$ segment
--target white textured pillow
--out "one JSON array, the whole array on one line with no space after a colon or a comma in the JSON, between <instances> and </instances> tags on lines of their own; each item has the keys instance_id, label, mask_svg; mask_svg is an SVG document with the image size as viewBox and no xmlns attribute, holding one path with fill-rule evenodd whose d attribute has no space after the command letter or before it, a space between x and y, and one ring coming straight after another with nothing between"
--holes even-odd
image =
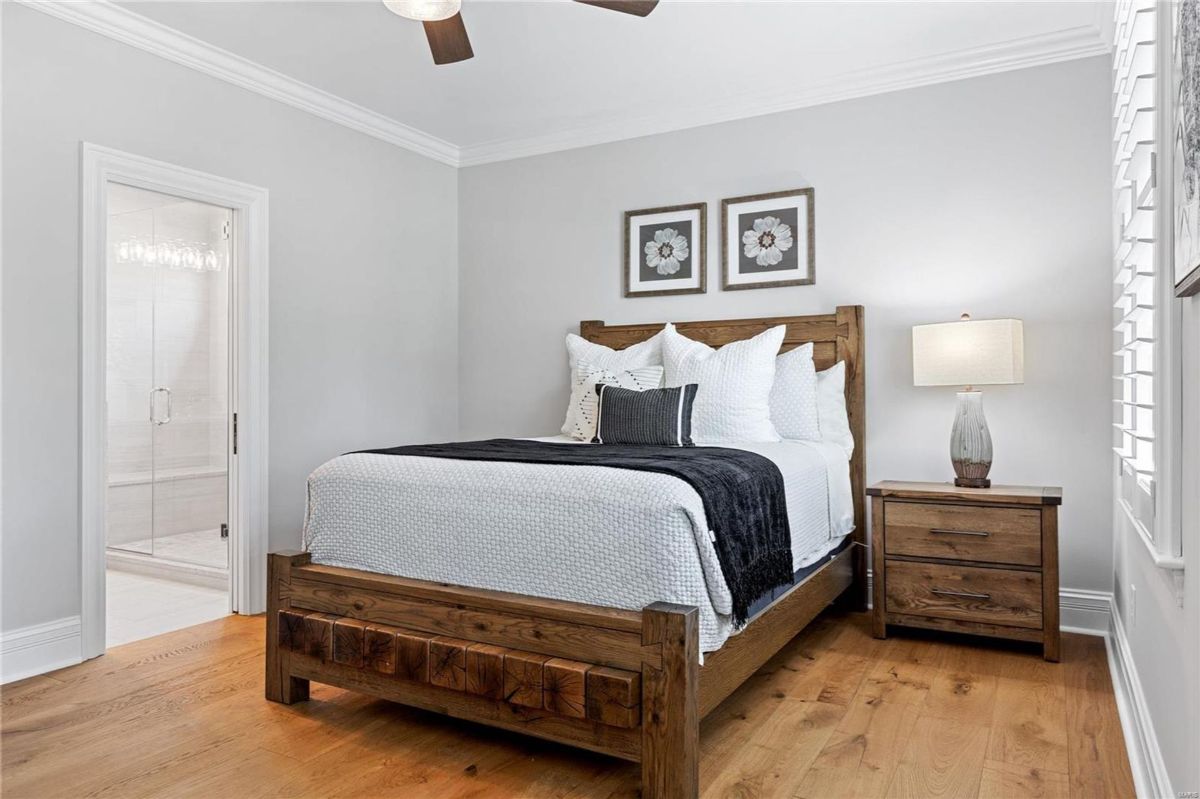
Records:
<instances>
[{"instance_id":1,"label":"white textured pillow","mask_svg":"<svg viewBox=\"0 0 1200 799\"><path fill-rule=\"evenodd\" d=\"M817 375L813 359L813 346L811 342L776 357L776 371L774 383L770 396L770 417L778 432L784 439L799 440L821 440L821 434L817 403Z\"/></svg>"},{"instance_id":2,"label":"white textured pillow","mask_svg":"<svg viewBox=\"0 0 1200 799\"><path fill-rule=\"evenodd\" d=\"M769 399L775 375L776 358L785 333L785 326L778 326L750 339L730 343L717 350L681 335L673 327L664 331L663 354L666 387L674 387L694 383L699 385L693 409L693 438L697 444L767 441L779 441L780 437L771 420Z\"/></svg>"},{"instance_id":3,"label":"white textured pillow","mask_svg":"<svg viewBox=\"0 0 1200 799\"><path fill-rule=\"evenodd\" d=\"M575 372L567 418L562 429L562 433L580 441L591 441L596 435L598 396L595 388L598 382L638 391L661 388L664 370L662 366L648 366L633 370L621 371L599 368L581 362Z\"/></svg>"},{"instance_id":4,"label":"white textured pillow","mask_svg":"<svg viewBox=\"0 0 1200 799\"><path fill-rule=\"evenodd\" d=\"M566 345L569 361L569 380L573 390L578 366L583 363L594 369L605 369L618 372L638 369L649 366L662 366L662 342L665 332L673 327L668 323L664 329L649 339L619 350L591 342L575 334L567 334ZM572 431L584 425L575 412L576 404L573 397L569 404L562 429L563 434L572 436Z\"/></svg>"},{"instance_id":5,"label":"white textured pillow","mask_svg":"<svg viewBox=\"0 0 1200 799\"><path fill-rule=\"evenodd\" d=\"M845 365L843 361L839 361L831 367L816 373L817 389L817 406L822 440L840 445L846 452L848 458L852 455L855 444L850 427L845 399Z\"/></svg>"},{"instance_id":6,"label":"white textured pillow","mask_svg":"<svg viewBox=\"0 0 1200 799\"><path fill-rule=\"evenodd\" d=\"M662 355L662 342L667 330L673 330L673 325L667 324L664 329L649 339L619 350L591 342L575 334L567 334L566 341L572 380L580 363L587 363L590 367L625 371L648 366L659 366L663 364Z\"/></svg>"}]
</instances>

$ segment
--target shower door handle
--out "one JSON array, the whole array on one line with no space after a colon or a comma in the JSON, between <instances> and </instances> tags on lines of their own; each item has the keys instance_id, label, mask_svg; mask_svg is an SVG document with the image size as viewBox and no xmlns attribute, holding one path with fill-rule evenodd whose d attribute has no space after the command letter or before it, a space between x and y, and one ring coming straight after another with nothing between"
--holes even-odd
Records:
<instances>
[{"instance_id":1,"label":"shower door handle","mask_svg":"<svg viewBox=\"0 0 1200 799\"><path fill-rule=\"evenodd\" d=\"M172 397L171 390L166 387L159 387L154 389L150 393L150 421L159 426L170 423L172 411ZM160 392L164 392L166 396L166 417L162 419L157 418L155 396Z\"/></svg>"}]
</instances>

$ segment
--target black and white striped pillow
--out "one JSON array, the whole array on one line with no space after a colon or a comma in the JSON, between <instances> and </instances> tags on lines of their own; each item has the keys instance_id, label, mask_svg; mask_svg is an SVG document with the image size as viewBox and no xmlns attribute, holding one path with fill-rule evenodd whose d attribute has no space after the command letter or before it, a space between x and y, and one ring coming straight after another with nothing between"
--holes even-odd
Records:
<instances>
[{"instance_id":1,"label":"black and white striped pillow","mask_svg":"<svg viewBox=\"0 0 1200 799\"><path fill-rule=\"evenodd\" d=\"M596 433L593 443L671 446L686 447L694 446L691 434L691 418L698 384L689 384L684 386L637 391L599 382L596 386L598 397Z\"/></svg>"}]
</instances>

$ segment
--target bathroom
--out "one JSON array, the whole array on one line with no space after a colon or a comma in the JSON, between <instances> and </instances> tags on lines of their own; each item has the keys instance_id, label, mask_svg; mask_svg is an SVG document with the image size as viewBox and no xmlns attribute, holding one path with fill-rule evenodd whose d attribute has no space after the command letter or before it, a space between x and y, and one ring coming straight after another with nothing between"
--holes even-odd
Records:
<instances>
[{"instance_id":1,"label":"bathroom","mask_svg":"<svg viewBox=\"0 0 1200 799\"><path fill-rule=\"evenodd\" d=\"M230 409L231 210L226 208L111 182L108 186L106 328L106 525L107 643L110 647L225 616L230 612L229 470L233 436Z\"/></svg>"}]
</instances>

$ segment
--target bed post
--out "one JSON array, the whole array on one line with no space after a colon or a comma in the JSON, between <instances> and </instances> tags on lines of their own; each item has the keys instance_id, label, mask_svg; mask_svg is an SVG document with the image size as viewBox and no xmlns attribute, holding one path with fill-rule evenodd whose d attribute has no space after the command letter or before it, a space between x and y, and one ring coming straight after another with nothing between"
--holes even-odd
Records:
<instances>
[{"instance_id":1,"label":"bed post","mask_svg":"<svg viewBox=\"0 0 1200 799\"><path fill-rule=\"evenodd\" d=\"M850 473L855 525L853 534L854 546L854 583L848 594L853 609L865 612L868 606L867 585L867 555L868 537L865 498L866 435L865 426L866 413L865 390L865 335L863 306L838 306L835 312L839 330L836 340L836 358L845 362L845 386L847 410L855 446L850 461Z\"/></svg>"},{"instance_id":2,"label":"bed post","mask_svg":"<svg viewBox=\"0 0 1200 799\"><path fill-rule=\"evenodd\" d=\"M642 799L696 799L699 786L699 707L698 703L699 651L698 611L697 607L658 602L643 609L643 645L661 647L661 669L646 662L642 670Z\"/></svg>"},{"instance_id":3,"label":"bed post","mask_svg":"<svg viewBox=\"0 0 1200 799\"><path fill-rule=\"evenodd\" d=\"M269 700L286 704L307 700L309 696L309 680L290 676L291 656L290 647L282 647L280 635L280 611L291 609L291 599L282 595L290 584L292 566L306 566L310 561L309 553L287 551L268 554L267 596L265 697Z\"/></svg>"}]
</instances>

